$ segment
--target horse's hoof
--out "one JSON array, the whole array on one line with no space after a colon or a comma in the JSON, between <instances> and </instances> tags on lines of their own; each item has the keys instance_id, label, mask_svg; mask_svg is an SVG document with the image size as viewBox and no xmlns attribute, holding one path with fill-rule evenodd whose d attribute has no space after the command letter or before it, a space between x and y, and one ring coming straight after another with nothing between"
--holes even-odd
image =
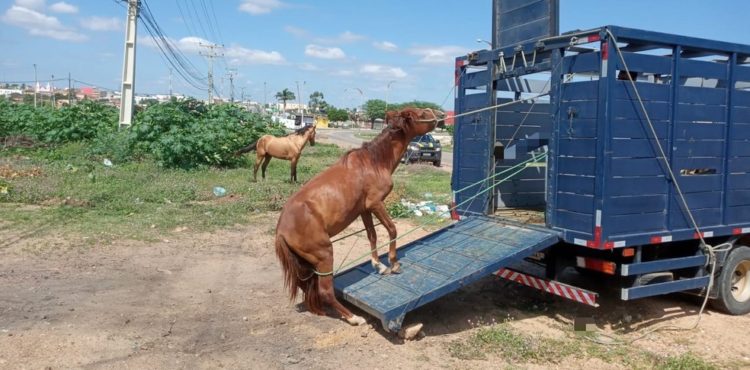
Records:
<instances>
[{"instance_id":1,"label":"horse's hoof","mask_svg":"<svg viewBox=\"0 0 750 370\"><path fill-rule=\"evenodd\" d=\"M400 274L401 272L401 264L398 262L397 262L393 264L392 265L390 268L391 271L390 272L394 274Z\"/></svg>"},{"instance_id":2,"label":"horse's hoof","mask_svg":"<svg viewBox=\"0 0 750 370\"><path fill-rule=\"evenodd\" d=\"M362 317L357 315L353 315L349 318L345 318L345 319L350 325L354 326L358 326L366 323L366 320Z\"/></svg>"},{"instance_id":3,"label":"horse's hoof","mask_svg":"<svg viewBox=\"0 0 750 370\"><path fill-rule=\"evenodd\" d=\"M380 274L385 274L385 273L388 269L384 264L380 263L373 263L373 268Z\"/></svg>"}]
</instances>

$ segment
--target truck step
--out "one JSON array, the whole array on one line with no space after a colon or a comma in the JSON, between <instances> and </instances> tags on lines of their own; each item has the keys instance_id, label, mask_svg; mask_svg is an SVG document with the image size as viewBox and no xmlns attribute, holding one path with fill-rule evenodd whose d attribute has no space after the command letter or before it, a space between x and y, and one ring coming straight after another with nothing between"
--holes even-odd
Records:
<instances>
[{"instance_id":1,"label":"truck step","mask_svg":"<svg viewBox=\"0 0 750 370\"><path fill-rule=\"evenodd\" d=\"M653 296L667 294L681 291L697 289L706 287L710 281L708 276L693 278L683 279L666 282L647 285L629 288L625 288L621 289L621 300L630 300Z\"/></svg>"},{"instance_id":2,"label":"truck step","mask_svg":"<svg viewBox=\"0 0 750 370\"><path fill-rule=\"evenodd\" d=\"M707 262L707 256L703 255L699 255L695 256L683 257L677 258L663 259L655 261L627 264L621 264L621 276L632 276L656 272L675 270L693 267L705 266Z\"/></svg>"}]
</instances>

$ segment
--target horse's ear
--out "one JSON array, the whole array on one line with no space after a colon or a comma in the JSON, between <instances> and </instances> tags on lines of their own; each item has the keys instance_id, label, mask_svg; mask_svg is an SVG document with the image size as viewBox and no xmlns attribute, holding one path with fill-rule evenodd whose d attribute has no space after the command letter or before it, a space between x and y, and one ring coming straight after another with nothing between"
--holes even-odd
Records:
<instances>
[{"instance_id":1,"label":"horse's ear","mask_svg":"<svg viewBox=\"0 0 750 370\"><path fill-rule=\"evenodd\" d=\"M394 111L387 111L385 115L385 124L387 125L393 122L398 116L398 112Z\"/></svg>"}]
</instances>

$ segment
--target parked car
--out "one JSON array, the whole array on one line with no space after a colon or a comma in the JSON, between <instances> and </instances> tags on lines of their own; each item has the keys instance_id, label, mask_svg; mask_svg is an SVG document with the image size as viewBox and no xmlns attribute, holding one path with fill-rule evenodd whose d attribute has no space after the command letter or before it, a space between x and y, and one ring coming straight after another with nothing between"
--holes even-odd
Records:
<instances>
[{"instance_id":1,"label":"parked car","mask_svg":"<svg viewBox=\"0 0 750 370\"><path fill-rule=\"evenodd\" d=\"M441 167L442 149L440 141L435 139L432 135L427 134L425 135L417 136L411 140L403 157L402 162L407 164L419 161L427 161L432 162L434 166Z\"/></svg>"}]
</instances>

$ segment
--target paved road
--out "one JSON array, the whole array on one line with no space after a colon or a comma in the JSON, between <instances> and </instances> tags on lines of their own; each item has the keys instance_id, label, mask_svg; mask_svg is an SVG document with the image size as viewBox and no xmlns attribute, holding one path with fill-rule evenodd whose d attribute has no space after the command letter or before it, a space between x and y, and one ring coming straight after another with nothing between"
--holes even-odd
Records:
<instances>
[{"instance_id":1,"label":"paved road","mask_svg":"<svg viewBox=\"0 0 750 370\"><path fill-rule=\"evenodd\" d=\"M316 136L316 140L326 143L334 144L347 149L360 147L362 143L369 140L356 136L357 133L361 133L365 135L370 134L374 135L379 133L379 130L359 129L318 129ZM452 152L443 152L441 163L442 161L441 169L448 172L452 172L452 162L453 164Z\"/></svg>"}]
</instances>

